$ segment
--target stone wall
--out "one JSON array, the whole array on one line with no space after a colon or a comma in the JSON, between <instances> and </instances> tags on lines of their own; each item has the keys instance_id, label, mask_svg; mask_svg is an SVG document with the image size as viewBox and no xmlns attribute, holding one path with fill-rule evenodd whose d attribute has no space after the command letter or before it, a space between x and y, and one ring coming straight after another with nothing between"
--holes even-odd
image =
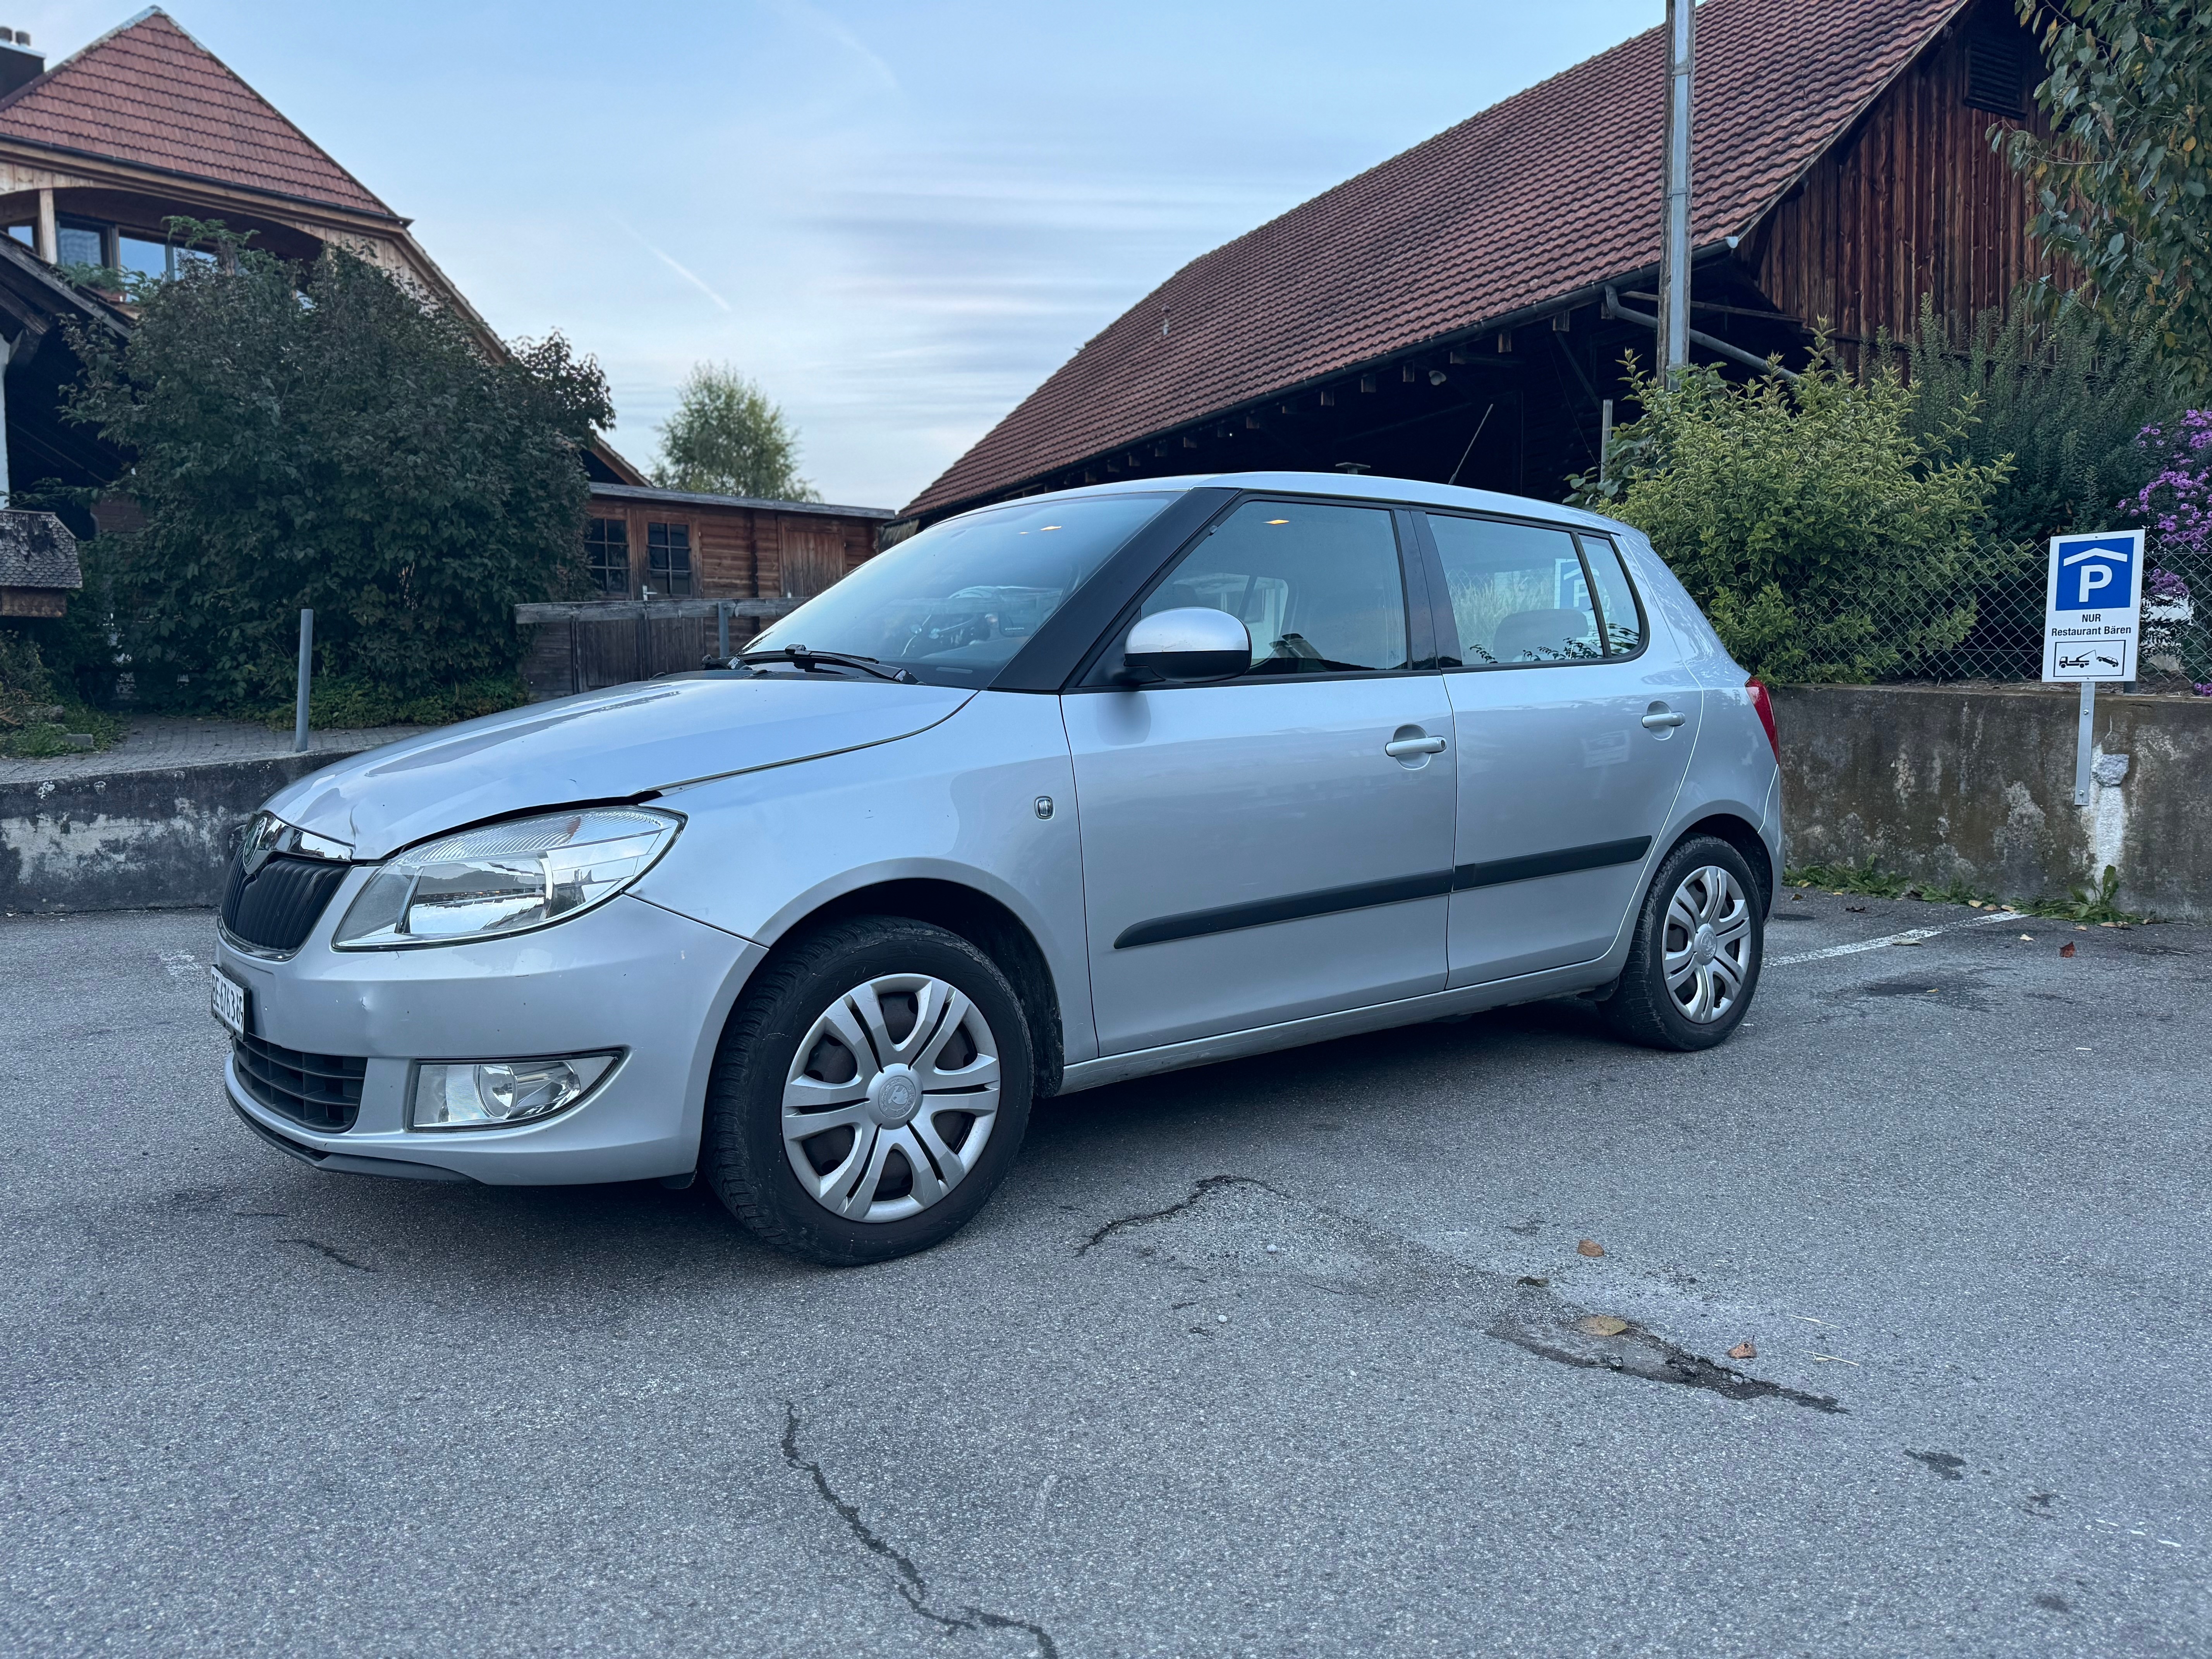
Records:
<instances>
[{"instance_id":1,"label":"stone wall","mask_svg":"<svg viewBox=\"0 0 2212 1659\"><path fill-rule=\"evenodd\" d=\"M2127 908L2176 920L2212 920L2212 699L2099 694L2094 729L2100 775L2087 807L2073 805L2079 694L2069 686L1989 690L1902 687L1793 687L1773 693L1784 751L1786 853L1790 864L1878 860L1887 871L1941 883L1960 878L2005 898L2030 899L2091 884L2108 864L2119 872L2118 901Z\"/></svg>"},{"instance_id":2,"label":"stone wall","mask_svg":"<svg viewBox=\"0 0 2212 1659\"><path fill-rule=\"evenodd\" d=\"M46 778L0 782L0 910L19 913L213 906L218 902L237 831L261 803L283 786L338 757L327 752L106 774L62 773Z\"/></svg>"}]
</instances>

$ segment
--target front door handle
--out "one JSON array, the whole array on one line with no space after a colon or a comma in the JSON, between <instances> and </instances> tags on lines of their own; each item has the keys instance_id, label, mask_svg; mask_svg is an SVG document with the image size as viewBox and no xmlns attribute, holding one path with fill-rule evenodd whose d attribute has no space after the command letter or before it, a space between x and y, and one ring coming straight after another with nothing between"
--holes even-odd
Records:
<instances>
[{"instance_id":1,"label":"front door handle","mask_svg":"<svg viewBox=\"0 0 2212 1659\"><path fill-rule=\"evenodd\" d=\"M1680 726L1686 722L1686 717L1684 714L1671 710L1662 703L1655 703L1641 720L1641 723L1646 729L1656 732Z\"/></svg>"},{"instance_id":2,"label":"front door handle","mask_svg":"<svg viewBox=\"0 0 2212 1659\"><path fill-rule=\"evenodd\" d=\"M1439 736L1425 736L1394 740L1384 744L1383 753L1395 760L1411 757L1439 754L1447 748L1447 739Z\"/></svg>"}]
</instances>

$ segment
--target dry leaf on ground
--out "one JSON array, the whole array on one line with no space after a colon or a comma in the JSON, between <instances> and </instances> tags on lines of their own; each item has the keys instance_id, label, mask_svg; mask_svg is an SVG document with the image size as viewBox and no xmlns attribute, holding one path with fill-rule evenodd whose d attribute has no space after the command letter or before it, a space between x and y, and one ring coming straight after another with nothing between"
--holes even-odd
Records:
<instances>
[{"instance_id":1,"label":"dry leaf on ground","mask_svg":"<svg viewBox=\"0 0 2212 1659\"><path fill-rule=\"evenodd\" d=\"M1603 1315L1591 1315L1577 1321L1577 1328L1588 1334L1607 1336L1620 1334L1628 1329L1628 1322L1617 1316Z\"/></svg>"},{"instance_id":2,"label":"dry leaf on ground","mask_svg":"<svg viewBox=\"0 0 2212 1659\"><path fill-rule=\"evenodd\" d=\"M2059 954L2062 957L2071 958L2076 955L2076 946L2074 941L2068 941L2060 948Z\"/></svg>"},{"instance_id":3,"label":"dry leaf on ground","mask_svg":"<svg viewBox=\"0 0 2212 1659\"><path fill-rule=\"evenodd\" d=\"M1585 1257L1596 1258L1604 1256L1606 1253L1602 1246L1593 1239L1584 1238L1578 1243L1577 1249L1578 1254Z\"/></svg>"},{"instance_id":4,"label":"dry leaf on ground","mask_svg":"<svg viewBox=\"0 0 2212 1659\"><path fill-rule=\"evenodd\" d=\"M1728 1351L1728 1357L1735 1359L1747 1359L1757 1358L1758 1352L1754 1345L1749 1340L1745 1340Z\"/></svg>"}]
</instances>

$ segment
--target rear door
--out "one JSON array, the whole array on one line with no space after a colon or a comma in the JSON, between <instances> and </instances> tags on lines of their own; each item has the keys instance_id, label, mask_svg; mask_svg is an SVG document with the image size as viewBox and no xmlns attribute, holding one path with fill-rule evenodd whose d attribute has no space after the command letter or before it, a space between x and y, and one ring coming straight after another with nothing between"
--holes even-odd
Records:
<instances>
[{"instance_id":1,"label":"rear door","mask_svg":"<svg viewBox=\"0 0 2212 1659\"><path fill-rule=\"evenodd\" d=\"M1093 1000L1102 1054L1116 1054L1437 991L1443 988L1455 803L1450 707L1437 670L1426 599L1408 612L1407 566L1420 584L1409 515L1379 507L1280 500L1243 502L1179 558L1142 603L1143 614L1190 605L1224 610L1247 623L1255 656L1249 672L1226 683L1136 689L1097 684L1063 697L1079 803ZM1104 672L1120 665L1119 638L1109 646Z\"/></svg>"},{"instance_id":2,"label":"rear door","mask_svg":"<svg viewBox=\"0 0 2212 1659\"><path fill-rule=\"evenodd\" d=\"M1438 606L1439 648L1458 749L1458 804L1448 945L1449 984L1473 984L1587 961L1605 954L1626 917L1687 769L1702 708L1695 679L1660 641L1610 540L1560 526L1431 512L1425 519L1433 577L1447 601Z\"/></svg>"}]
</instances>

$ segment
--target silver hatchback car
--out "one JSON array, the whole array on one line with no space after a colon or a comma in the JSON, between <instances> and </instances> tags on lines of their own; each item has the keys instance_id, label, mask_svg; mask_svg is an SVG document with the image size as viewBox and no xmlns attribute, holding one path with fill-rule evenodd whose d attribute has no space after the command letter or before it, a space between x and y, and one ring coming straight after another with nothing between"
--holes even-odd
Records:
<instances>
[{"instance_id":1,"label":"silver hatchback car","mask_svg":"<svg viewBox=\"0 0 2212 1659\"><path fill-rule=\"evenodd\" d=\"M1412 481L1286 472L1153 480L1025 498L945 520L876 558L718 665L464 723L360 756L287 787L251 823L223 899L212 999L234 1039L225 1083L236 1113L272 1146L327 1170L504 1184L707 1179L738 1218L778 1246L832 1264L882 1260L938 1243L974 1216L1009 1170L1037 1098L1331 1037L1535 999L1583 995L1630 1041L1687 1050L1723 1041L1753 997L1780 854L1778 752L1770 705L1634 530L1572 508Z\"/></svg>"}]
</instances>

